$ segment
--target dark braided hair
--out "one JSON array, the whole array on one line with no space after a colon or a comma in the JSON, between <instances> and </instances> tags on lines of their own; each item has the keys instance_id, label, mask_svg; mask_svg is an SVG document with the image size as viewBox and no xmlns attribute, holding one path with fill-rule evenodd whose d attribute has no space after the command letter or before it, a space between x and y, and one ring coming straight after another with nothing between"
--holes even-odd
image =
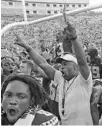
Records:
<instances>
[{"instance_id":1,"label":"dark braided hair","mask_svg":"<svg viewBox=\"0 0 102 126\"><path fill-rule=\"evenodd\" d=\"M7 86L9 83L10 82L16 80L23 82L28 85L30 90L31 96L31 98L34 98L34 101L33 106L37 106L38 105L42 106L46 101L48 98L47 94L44 89L42 86L41 88L41 86L37 80L38 79L36 79L33 77L32 76L19 73L20 74L12 74L7 77L3 84L1 92L1 98L3 98L3 95L5 91Z\"/></svg>"}]
</instances>

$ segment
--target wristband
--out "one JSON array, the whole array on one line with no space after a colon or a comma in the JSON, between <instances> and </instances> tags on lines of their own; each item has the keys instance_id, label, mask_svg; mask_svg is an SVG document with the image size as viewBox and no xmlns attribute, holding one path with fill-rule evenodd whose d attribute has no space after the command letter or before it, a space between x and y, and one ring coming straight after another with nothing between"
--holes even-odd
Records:
<instances>
[{"instance_id":1,"label":"wristband","mask_svg":"<svg viewBox=\"0 0 102 126\"><path fill-rule=\"evenodd\" d=\"M28 52L29 52L33 49L30 47L29 47L25 50Z\"/></svg>"}]
</instances>

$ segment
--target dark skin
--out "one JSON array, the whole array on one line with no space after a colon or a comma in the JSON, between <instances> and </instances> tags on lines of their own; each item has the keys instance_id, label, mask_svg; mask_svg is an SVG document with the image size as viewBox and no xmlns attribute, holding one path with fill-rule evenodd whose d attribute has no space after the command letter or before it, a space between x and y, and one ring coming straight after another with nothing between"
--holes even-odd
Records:
<instances>
[{"instance_id":1,"label":"dark skin","mask_svg":"<svg viewBox=\"0 0 102 126\"><path fill-rule=\"evenodd\" d=\"M61 72L62 70L63 76L64 78L69 81L70 80L74 77L78 75L79 74L78 67L74 62L66 61L67 60L62 60L61 65L62 65L61 70L62 68Z\"/></svg>"},{"instance_id":2,"label":"dark skin","mask_svg":"<svg viewBox=\"0 0 102 126\"><path fill-rule=\"evenodd\" d=\"M2 106L4 111L6 112L7 118L10 124L14 124L19 118L29 107L32 103L31 100L31 96L30 91L28 85L20 81L17 80L13 81L9 82L9 83L3 95ZM15 114L12 116L10 112L10 109L14 109L15 110Z\"/></svg>"},{"instance_id":3,"label":"dark skin","mask_svg":"<svg viewBox=\"0 0 102 126\"><path fill-rule=\"evenodd\" d=\"M95 85L97 86L93 87L92 92L91 99L90 103L91 101L91 112L94 125L98 125L99 123L99 113L97 105L99 102L102 103L102 86L100 85Z\"/></svg>"}]
</instances>

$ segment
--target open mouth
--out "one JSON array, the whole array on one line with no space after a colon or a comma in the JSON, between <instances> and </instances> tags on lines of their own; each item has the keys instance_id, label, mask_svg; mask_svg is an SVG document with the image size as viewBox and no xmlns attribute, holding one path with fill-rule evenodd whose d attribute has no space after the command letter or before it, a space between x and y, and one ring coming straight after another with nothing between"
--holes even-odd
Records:
<instances>
[{"instance_id":1,"label":"open mouth","mask_svg":"<svg viewBox=\"0 0 102 126\"><path fill-rule=\"evenodd\" d=\"M10 73L13 73L13 70L11 68Z\"/></svg>"},{"instance_id":2,"label":"open mouth","mask_svg":"<svg viewBox=\"0 0 102 126\"><path fill-rule=\"evenodd\" d=\"M65 74L62 70L61 73L62 71L62 76L65 76Z\"/></svg>"},{"instance_id":3,"label":"open mouth","mask_svg":"<svg viewBox=\"0 0 102 126\"><path fill-rule=\"evenodd\" d=\"M17 114L17 110L15 109L8 109L8 114L9 112L10 116L15 116Z\"/></svg>"}]
</instances>

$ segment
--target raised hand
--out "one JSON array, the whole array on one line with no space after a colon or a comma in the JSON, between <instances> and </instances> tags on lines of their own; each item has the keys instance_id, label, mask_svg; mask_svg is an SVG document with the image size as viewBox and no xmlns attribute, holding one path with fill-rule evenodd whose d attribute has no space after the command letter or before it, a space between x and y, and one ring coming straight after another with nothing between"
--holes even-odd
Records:
<instances>
[{"instance_id":1,"label":"raised hand","mask_svg":"<svg viewBox=\"0 0 102 126\"><path fill-rule=\"evenodd\" d=\"M75 40L77 37L76 31L74 27L68 22L67 21L66 33L67 37L71 40Z\"/></svg>"},{"instance_id":2,"label":"raised hand","mask_svg":"<svg viewBox=\"0 0 102 126\"><path fill-rule=\"evenodd\" d=\"M16 44L24 48L27 48L29 45L19 36L15 33L14 34L16 38L14 45L15 44Z\"/></svg>"}]
</instances>

